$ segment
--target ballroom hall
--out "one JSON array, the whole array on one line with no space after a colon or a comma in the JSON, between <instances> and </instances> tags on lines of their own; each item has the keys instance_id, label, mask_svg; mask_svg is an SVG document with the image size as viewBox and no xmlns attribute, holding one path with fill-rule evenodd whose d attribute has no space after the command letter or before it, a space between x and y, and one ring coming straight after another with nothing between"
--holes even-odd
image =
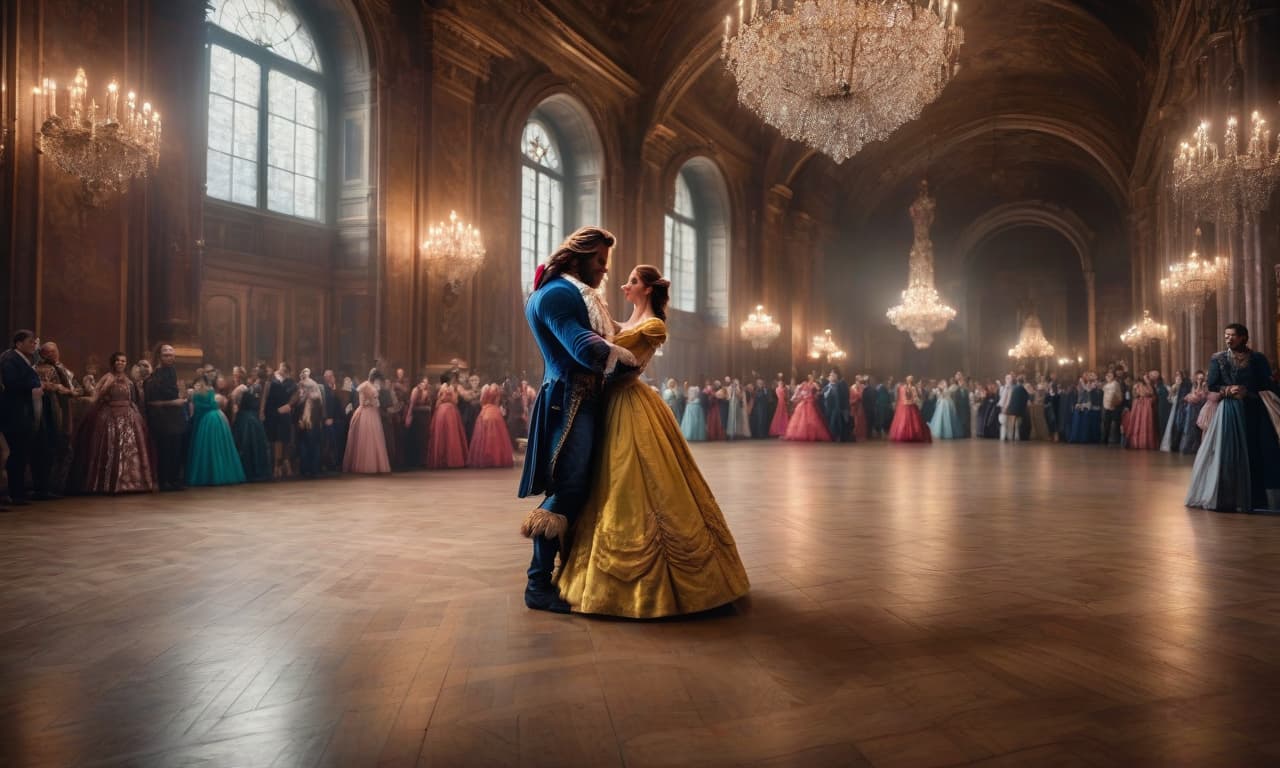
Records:
<instances>
[{"instance_id":1,"label":"ballroom hall","mask_svg":"<svg viewBox=\"0 0 1280 768\"><path fill-rule=\"evenodd\" d=\"M1280 180L1280 0L4 0L0 12L0 767L21 768L619 767L1264 766L1280 763Z\"/></svg>"}]
</instances>

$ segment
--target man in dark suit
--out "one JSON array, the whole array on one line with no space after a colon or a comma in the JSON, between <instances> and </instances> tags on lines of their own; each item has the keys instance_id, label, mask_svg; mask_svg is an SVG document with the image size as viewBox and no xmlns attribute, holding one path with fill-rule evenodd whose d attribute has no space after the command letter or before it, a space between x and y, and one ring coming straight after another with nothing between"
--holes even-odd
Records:
<instances>
[{"instance_id":1,"label":"man in dark suit","mask_svg":"<svg viewBox=\"0 0 1280 768\"><path fill-rule=\"evenodd\" d=\"M849 385L842 377L838 369L833 369L828 373L827 382L823 390L823 410L832 441L838 442L848 442L851 438L851 416L849 398Z\"/></svg>"},{"instance_id":2,"label":"man in dark suit","mask_svg":"<svg viewBox=\"0 0 1280 768\"><path fill-rule=\"evenodd\" d=\"M0 383L4 384L0 396L0 423L9 451L6 467L10 500L14 506L27 505L26 472L32 463L34 443L41 414L39 408L43 390L38 374L33 366L38 341L33 331L23 329L14 334L12 347L0 355ZM32 471L38 483L40 473Z\"/></svg>"}]
</instances>

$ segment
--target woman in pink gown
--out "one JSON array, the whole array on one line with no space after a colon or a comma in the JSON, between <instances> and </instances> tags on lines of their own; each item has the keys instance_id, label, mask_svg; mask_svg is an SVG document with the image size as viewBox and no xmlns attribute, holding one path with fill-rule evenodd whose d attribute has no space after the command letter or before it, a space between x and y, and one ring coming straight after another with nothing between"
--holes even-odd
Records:
<instances>
[{"instance_id":1,"label":"woman in pink gown","mask_svg":"<svg viewBox=\"0 0 1280 768\"><path fill-rule=\"evenodd\" d=\"M863 395L866 384L860 376L850 389L850 411L853 423L853 434L856 442L865 442L867 438L867 430L866 415L863 405Z\"/></svg>"},{"instance_id":2,"label":"woman in pink gown","mask_svg":"<svg viewBox=\"0 0 1280 768\"><path fill-rule=\"evenodd\" d=\"M468 452L468 465L473 468L513 467L513 447L506 421L500 404L503 393L502 385L494 383L482 387L480 400L481 408L475 425Z\"/></svg>"},{"instance_id":3,"label":"woman in pink gown","mask_svg":"<svg viewBox=\"0 0 1280 768\"><path fill-rule=\"evenodd\" d=\"M768 432L770 437L785 437L789 424L789 415L788 406L789 398L787 387L779 377L775 390L777 403Z\"/></svg>"},{"instance_id":4,"label":"woman in pink gown","mask_svg":"<svg viewBox=\"0 0 1280 768\"><path fill-rule=\"evenodd\" d=\"M919 406L920 396L912 376L908 376L903 384L897 388L897 404L894 417L889 432L888 439L893 442L920 443L931 443L931 434L921 415Z\"/></svg>"},{"instance_id":5,"label":"woman in pink gown","mask_svg":"<svg viewBox=\"0 0 1280 768\"><path fill-rule=\"evenodd\" d=\"M1138 380L1133 387L1133 404L1127 419L1126 448L1138 450L1154 450L1158 448L1155 425L1155 404L1152 387L1144 380Z\"/></svg>"},{"instance_id":6,"label":"woman in pink gown","mask_svg":"<svg viewBox=\"0 0 1280 768\"><path fill-rule=\"evenodd\" d=\"M426 466L430 469L445 469L462 468L467 465L468 451L467 439L460 412L457 405L458 395L450 374L446 373L441 375L441 382L432 418Z\"/></svg>"},{"instance_id":7,"label":"woman in pink gown","mask_svg":"<svg viewBox=\"0 0 1280 768\"><path fill-rule=\"evenodd\" d=\"M369 379L357 388L358 407L351 417L343 463L343 472L371 474L389 473L391 469L387 448L379 399L379 390L386 383L382 373L373 372Z\"/></svg>"},{"instance_id":8,"label":"woman in pink gown","mask_svg":"<svg viewBox=\"0 0 1280 768\"><path fill-rule=\"evenodd\" d=\"M146 425L138 407L141 397L138 387L128 376L126 356L117 352L110 360L111 371L97 383L95 409L90 413L83 429L88 430L78 437L77 464L74 474L79 489L85 493L98 494L112 494L157 491L158 483Z\"/></svg>"},{"instance_id":9,"label":"woman in pink gown","mask_svg":"<svg viewBox=\"0 0 1280 768\"><path fill-rule=\"evenodd\" d=\"M796 405L783 439L790 441L831 442L830 432L817 408L815 400L819 390L811 373L805 382L801 384L795 395Z\"/></svg>"}]
</instances>

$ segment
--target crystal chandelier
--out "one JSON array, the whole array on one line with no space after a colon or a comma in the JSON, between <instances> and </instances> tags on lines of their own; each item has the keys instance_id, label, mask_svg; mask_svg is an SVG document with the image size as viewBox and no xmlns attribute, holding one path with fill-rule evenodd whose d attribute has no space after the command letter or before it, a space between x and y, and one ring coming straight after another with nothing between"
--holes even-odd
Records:
<instances>
[{"instance_id":1,"label":"crystal chandelier","mask_svg":"<svg viewBox=\"0 0 1280 768\"><path fill-rule=\"evenodd\" d=\"M459 221L456 212L451 211L448 224L443 223L430 227L427 240L422 244L422 253L429 267L433 268L451 284L456 285L468 279L478 271L485 258L485 251L479 230Z\"/></svg>"},{"instance_id":2,"label":"crystal chandelier","mask_svg":"<svg viewBox=\"0 0 1280 768\"><path fill-rule=\"evenodd\" d=\"M812 337L809 353L810 358L816 360L825 358L828 363L844 360L847 355L832 338L832 333L831 329L825 329L823 335Z\"/></svg>"},{"instance_id":3,"label":"crystal chandelier","mask_svg":"<svg viewBox=\"0 0 1280 768\"><path fill-rule=\"evenodd\" d=\"M781 334L781 326L771 316L765 313L762 305L757 305L755 311L749 314L747 320L740 325L740 334L742 339L750 342L753 349L766 349Z\"/></svg>"},{"instance_id":4,"label":"crystal chandelier","mask_svg":"<svg viewBox=\"0 0 1280 768\"><path fill-rule=\"evenodd\" d=\"M1123 332L1120 337L1123 344L1132 349L1136 349L1155 341L1162 341L1168 338L1168 325L1158 323L1152 320L1149 310L1144 310L1142 321Z\"/></svg>"},{"instance_id":5,"label":"crystal chandelier","mask_svg":"<svg viewBox=\"0 0 1280 768\"><path fill-rule=\"evenodd\" d=\"M929 233L935 217L935 199L929 196L927 181L921 181L917 198L908 209L914 228L914 240L909 257L909 285L902 293L902 303L889 309L886 314L890 322L898 329L909 334L917 349L926 349L931 345L934 334L939 333L956 317L956 310L942 302L934 286L933 248Z\"/></svg>"},{"instance_id":6,"label":"crystal chandelier","mask_svg":"<svg viewBox=\"0 0 1280 768\"><path fill-rule=\"evenodd\" d=\"M731 16L726 16L721 54L737 83L739 100L789 139L804 142L841 163L870 142L885 139L900 126L917 118L924 107L935 100L959 69L958 51L964 40L963 29L956 25L957 3L944 0L840 0L748 0L739 0L736 32Z\"/></svg>"},{"instance_id":7,"label":"crystal chandelier","mask_svg":"<svg viewBox=\"0 0 1280 768\"><path fill-rule=\"evenodd\" d=\"M124 115L120 114L120 87L114 79L108 86L105 110L92 99L87 101L88 83L84 68L78 68L68 92L65 114L59 114L58 88L56 80L45 79L42 87L33 88L33 128L39 139L39 150L64 171L81 179L87 189L94 191L125 192L132 178L145 176L159 164L162 127L160 114L144 101L139 109L137 93L127 93Z\"/></svg>"},{"instance_id":8,"label":"crystal chandelier","mask_svg":"<svg viewBox=\"0 0 1280 768\"><path fill-rule=\"evenodd\" d=\"M1202 307L1208 295L1214 293L1227 282L1229 271L1229 261L1223 257L1202 261L1199 257L1201 231L1198 227L1195 231L1195 246L1185 261L1169 265L1169 276L1160 280L1160 290L1168 308L1196 311Z\"/></svg>"},{"instance_id":9,"label":"crystal chandelier","mask_svg":"<svg viewBox=\"0 0 1280 768\"><path fill-rule=\"evenodd\" d=\"M1244 153L1240 152L1237 121L1234 116L1227 120L1221 147L1210 139L1211 123L1202 122L1191 139L1180 144L1175 159L1172 181L1175 194L1194 211L1230 225L1236 224L1240 210L1248 217L1269 207L1270 195L1280 175L1280 142L1274 141L1266 120L1256 110L1252 113L1249 136Z\"/></svg>"},{"instance_id":10,"label":"crystal chandelier","mask_svg":"<svg viewBox=\"0 0 1280 768\"><path fill-rule=\"evenodd\" d=\"M1019 339L1016 345L1008 351L1008 357L1018 359L1035 359L1052 357L1055 353L1055 347L1047 341L1044 335L1041 323L1037 315L1033 312L1027 316L1021 329Z\"/></svg>"}]
</instances>

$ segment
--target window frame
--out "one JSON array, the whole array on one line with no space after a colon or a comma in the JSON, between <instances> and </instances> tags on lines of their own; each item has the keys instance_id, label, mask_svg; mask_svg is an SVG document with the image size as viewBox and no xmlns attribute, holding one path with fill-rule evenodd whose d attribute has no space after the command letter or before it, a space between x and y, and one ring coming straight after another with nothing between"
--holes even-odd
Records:
<instances>
[{"instance_id":1,"label":"window frame","mask_svg":"<svg viewBox=\"0 0 1280 768\"><path fill-rule=\"evenodd\" d=\"M687 313L701 315L706 306L703 287L706 281L705 266L705 234L699 222L699 210L702 206L695 185L690 182L683 166L677 174L672 187L672 204L666 212L666 217L674 223L673 230L685 225L693 234L692 273L694 277L694 283L692 295L692 309L673 305L673 309ZM691 215L679 213L677 203L679 187L682 183L688 192ZM670 238L664 238L664 260L670 260L675 255L670 252ZM669 277L674 277L676 271L674 263L664 264Z\"/></svg>"},{"instance_id":2,"label":"window frame","mask_svg":"<svg viewBox=\"0 0 1280 768\"><path fill-rule=\"evenodd\" d=\"M206 178L204 198L217 203L299 221L323 225L329 223L331 199L328 180L329 160L328 137L332 131L330 103L332 99L332 79L325 74L329 66L313 33L321 72L317 72L279 55L267 48L245 39L206 19L204 23L206 33L205 38L203 112L205 168ZM208 137L209 115L209 100L212 82L212 45L218 45L259 65L257 193L257 204L253 206L209 195L207 182L209 141ZM317 123L317 216L313 218L271 210L268 203L270 97L268 80L272 71L277 71L316 89L320 95L319 116Z\"/></svg>"},{"instance_id":3,"label":"window frame","mask_svg":"<svg viewBox=\"0 0 1280 768\"><path fill-rule=\"evenodd\" d=\"M538 254L536 240L541 223L537 217L540 186L540 177L544 175L558 184L560 198L557 213L559 220L556 224L562 236L567 229L568 215L567 199L568 195L569 159L564 152L564 142L551 124L531 114L522 125L518 149L521 162L521 189L520 193L521 209L521 227L520 272L523 291L527 294L532 291L532 285L525 275L525 251L523 237L524 169L532 170L534 174L533 184L535 195L534 209L535 213L534 224L535 235L533 271L536 275L537 265L543 257L550 254L550 250ZM524 134L531 123L536 124L549 139L559 160L560 170L555 170L529 157L524 142Z\"/></svg>"}]
</instances>

